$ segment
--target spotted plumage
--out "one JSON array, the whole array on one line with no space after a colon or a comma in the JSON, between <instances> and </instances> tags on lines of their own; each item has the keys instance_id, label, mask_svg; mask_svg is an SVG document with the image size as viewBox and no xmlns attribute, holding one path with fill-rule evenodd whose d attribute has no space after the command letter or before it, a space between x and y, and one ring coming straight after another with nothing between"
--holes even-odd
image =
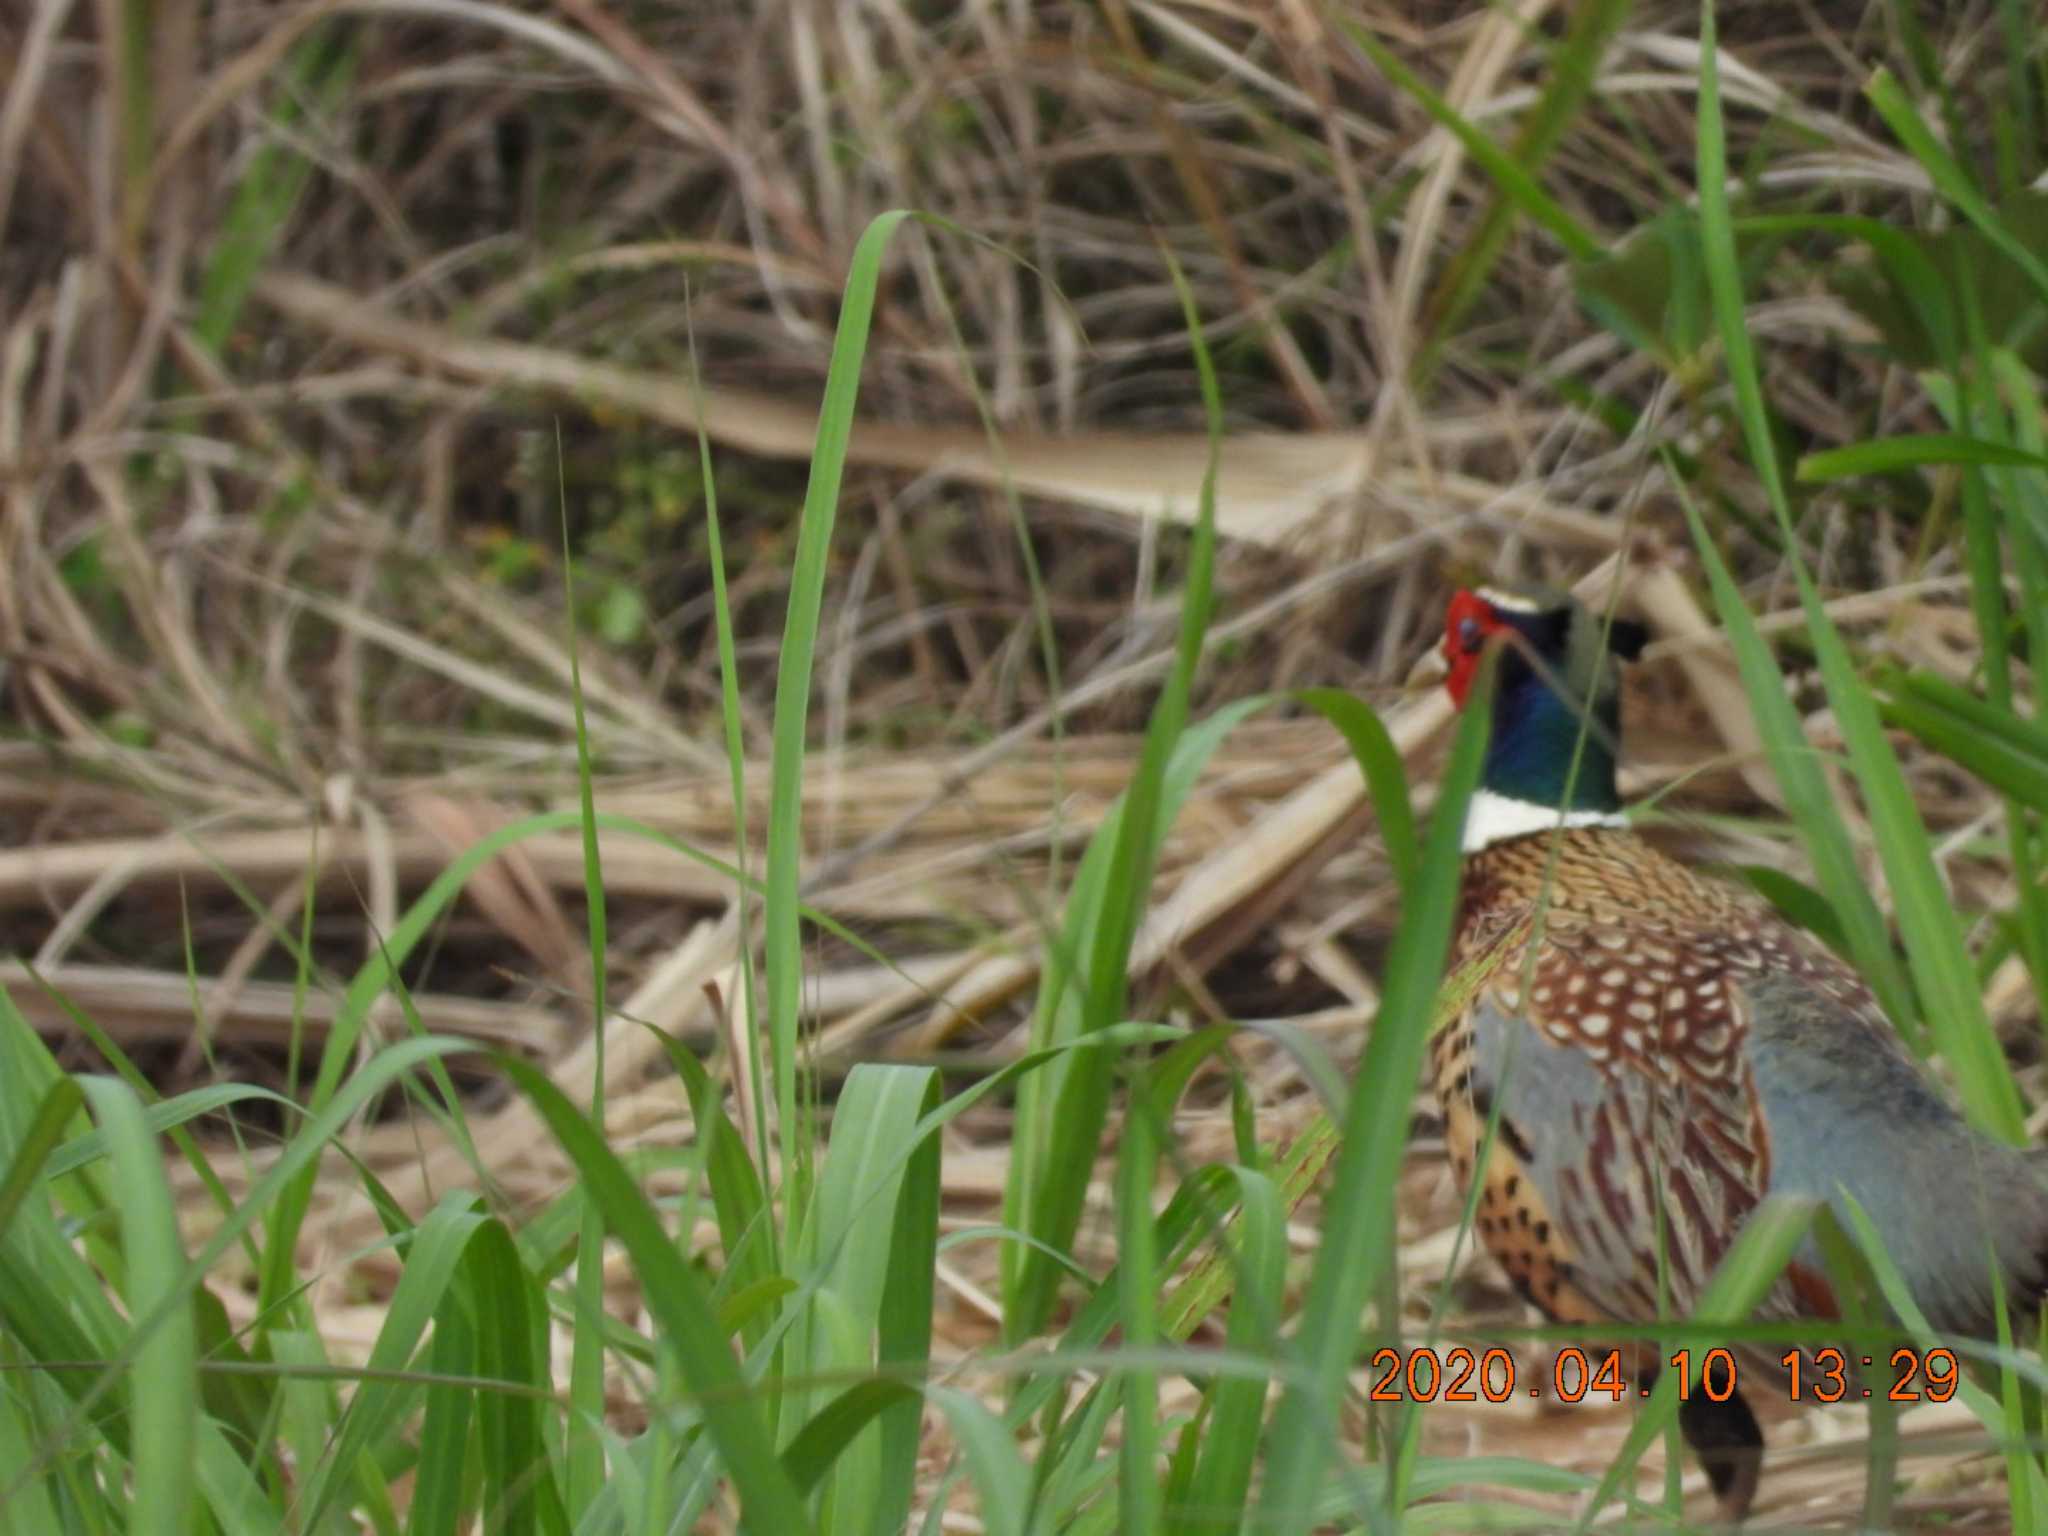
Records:
<instances>
[{"instance_id":1,"label":"spotted plumage","mask_svg":"<svg viewBox=\"0 0 2048 1536\"><path fill-rule=\"evenodd\" d=\"M1477 1181L1476 1232L1524 1297L1559 1323L1647 1322L1690 1313L1751 1211L1777 1190L1861 1203L1936 1329L1980 1336L1991 1327L1994 1254L2012 1298L2039 1297L2048 1278L2048 1188L2038 1156L1976 1135L1929 1085L1859 976L1823 945L1745 893L1701 877L1627 830L1613 780L1620 721L1614 657L1632 658L1643 638L1631 625L1609 629L1571 602L1459 593L1447 622L1448 688L1461 705L1486 646L1503 647L1484 785L1468 818L1461 904L1450 968L1453 1007L1431 1042L1430 1068L1460 1186ZM1762 1433L1740 1394L1721 1406L1695 1396L1680 1420L1726 1508L1739 1517L1756 1489ZM1759 1318L1830 1318L1837 1310L1817 1248L1810 1241L1759 1307Z\"/></svg>"}]
</instances>

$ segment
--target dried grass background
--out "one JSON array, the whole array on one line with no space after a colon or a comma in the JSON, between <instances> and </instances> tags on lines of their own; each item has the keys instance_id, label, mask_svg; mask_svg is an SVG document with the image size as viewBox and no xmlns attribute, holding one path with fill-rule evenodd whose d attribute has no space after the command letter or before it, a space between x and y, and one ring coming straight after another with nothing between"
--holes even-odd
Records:
<instances>
[{"instance_id":1,"label":"dried grass background","mask_svg":"<svg viewBox=\"0 0 2048 1536\"><path fill-rule=\"evenodd\" d=\"M374 0L159 4L148 58L112 45L114 7L37 0L0 17L0 948L31 958L169 1086L214 1075L281 1080L293 965L273 940L315 892L314 945L334 989L453 852L522 812L576 804L562 539L575 562L597 803L734 857L694 432L715 443L755 786L761 786L790 544L845 261L872 214L914 206L954 222L896 244L865 372L814 700L807 897L887 952L911 981L830 942L813 945L807 1005L825 1075L859 1057L995 1062L1016 1051L1055 886L1123 782L1172 641L1185 534L1204 453L1193 365L1161 247L1188 272L1226 374L1221 611L1197 706L1309 683L1351 688L1385 711L1423 781L1444 704L1404 683L1459 576L1623 577L1660 637L1630 696L1631 787L1756 826L1678 818L1666 835L1697 852L1787 864L1742 698L1708 624L1656 448L1681 444L1737 508L1761 509L1724 405L1591 323L1553 241L1518 225L1470 309L1444 330L1449 279L1495 203L1490 181L1317 7L1301 3L617 5ZM1276 707L1228 739L1165 848L1142 954L1151 1016L1296 1021L1352 1061L1396 910L1357 774L1329 728ZM1729 6L1722 21L1732 154L1768 193L1910 223L1926 186L1856 94L1884 17L1827 3ZM530 1052L575 1093L596 1070L578 838L563 832L499 859L408 976L424 1025ZM723 1057L716 997L736 998L740 934L729 883L645 845L608 841L611 1129L618 1145L687 1138L686 1103L631 1020L648 1019ZM1691 185L1696 10L1655 4L1634 11L1542 182L1588 228L1615 239ZM1928 423L1858 316L1789 264L1753 295L1776 409L1815 448ZM1975 660L1956 555L1845 502L1818 534L1836 614L1870 649L1961 678ZM1569 7L1357 6L1355 12L1474 123L1504 132L1531 100ZM1485 1407L1433 1416L1438 1442L1603 1464L1622 1417ZM2007 899L2011 873L1972 836L1997 805L1932 758L1907 758L1965 911ZM381 1260L342 1264L377 1224L345 1175L309 1234L338 1348L374 1331ZM1812 1413L1773 1441L1838 1444L1766 1480L1770 1519L1820 1523L1859 1481L1855 1418ZM474 1125L497 1191L517 1208L545 1199L568 1175L521 1105L477 1080ZM1996 1512L1958 1418L1910 1417L1916 1517ZM1404 1281L1438 1281L1458 1211L1425 1110L1404 1192ZM470 1176L432 1127L398 1117L360 1127L356 1152L409 1202ZM950 1217L985 1221L1002 1185L1004 1113L982 1109L946 1146ZM990 1338L991 1274L942 1267L940 1341L963 1356ZM1247 1034L1239 1051L1276 1132L1306 1117L1313 1097L1287 1054ZM1457 1295L1474 1317L1525 1321L1489 1263L1465 1250ZM1787 608L1774 556L1731 525L1729 549L1765 616ZM4 984L79 1064L91 1057L18 966ZM1978 67L1991 30L1977 11L1940 37L1946 69ZM1060 660L1047 673L1011 492L1042 577ZM2032 1024L2018 961L1991 982L2001 1025ZM1222 1101L1180 1125L1190 1158L1231 1135ZM308 1002L315 1039L339 993Z\"/></svg>"}]
</instances>

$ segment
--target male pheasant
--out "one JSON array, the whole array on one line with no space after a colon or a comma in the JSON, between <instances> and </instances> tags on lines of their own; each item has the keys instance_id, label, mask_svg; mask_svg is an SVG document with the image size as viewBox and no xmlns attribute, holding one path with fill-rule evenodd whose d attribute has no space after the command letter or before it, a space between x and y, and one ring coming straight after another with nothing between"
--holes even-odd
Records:
<instances>
[{"instance_id":1,"label":"male pheasant","mask_svg":"<svg viewBox=\"0 0 2048 1536\"><path fill-rule=\"evenodd\" d=\"M1830 951L1750 896L1698 876L1627 829L1616 792L1620 660L1634 660L1646 638L1638 625L1603 622L1565 596L1460 591L1446 618L1447 689L1462 706L1486 646L1501 647L1488 758L1467 816L1452 988L1464 1001L1433 1038L1431 1063L1453 1166L1465 1186L1497 1115L1477 1200L1477 1232L1521 1293L1556 1322L1597 1325L1686 1315L1750 1213L1766 1195L1785 1190L1837 1203L1845 1190L1867 1213L1935 1329L1980 1338L1993 1329L1993 1253L2014 1305L2035 1305L2048 1281L2048 1171L2036 1155L1977 1135L1926 1081L1858 976ZM1679 1421L1726 1513L1740 1519L1756 1491L1762 1432L1740 1393L1717 1405L1693 1386ZM1810 1239L1757 1315L1777 1319L1837 1316L1818 1249Z\"/></svg>"}]
</instances>

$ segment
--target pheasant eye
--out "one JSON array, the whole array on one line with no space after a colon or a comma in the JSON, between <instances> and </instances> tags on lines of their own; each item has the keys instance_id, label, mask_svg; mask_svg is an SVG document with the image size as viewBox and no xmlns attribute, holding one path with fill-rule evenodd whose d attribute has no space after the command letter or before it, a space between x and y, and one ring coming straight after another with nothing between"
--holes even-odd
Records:
<instances>
[{"instance_id":1,"label":"pheasant eye","mask_svg":"<svg viewBox=\"0 0 2048 1536\"><path fill-rule=\"evenodd\" d=\"M1481 649L1484 637L1481 625L1475 618L1466 617L1459 624L1459 642L1462 649L1466 654L1475 654Z\"/></svg>"}]
</instances>

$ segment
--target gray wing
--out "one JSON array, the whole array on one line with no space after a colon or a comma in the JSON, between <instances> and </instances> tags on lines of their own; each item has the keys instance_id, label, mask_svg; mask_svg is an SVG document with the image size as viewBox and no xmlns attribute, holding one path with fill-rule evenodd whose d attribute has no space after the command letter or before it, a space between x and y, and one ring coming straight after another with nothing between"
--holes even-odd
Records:
<instances>
[{"instance_id":1,"label":"gray wing","mask_svg":"<svg viewBox=\"0 0 2048 1536\"><path fill-rule=\"evenodd\" d=\"M2039 1155L1982 1136L1937 1092L1872 1005L1858 1008L1794 975L1750 979L1741 989L1749 1018L1747 1046L1770 1130L1771 1188L1828 1200L1847 1228L1845 1192L1860 1205L1936 1330L1979 1337L1993 1330L1993 1264L2003 1265L2008 1306L2030 1307L2040 1295L2048 1251L2048 1195ZM1818 1267L1819 1253L1810 1242L1805 1257Z\"/></svg>"},{"instance_id":2,"label":"gray wing","mask_svg":"<svg viewBox=\"0 0 2048 1536\"><path fill-rule=\"evenodd\" d=\"M1498 1104L1502 1133L1559 1229L1558 1258L1576 1289L1601 1312L1629 1322L1689 1312L1742 1222L1763 1196L1769 1163L1760 1111L1747 1071L1724 1071L1705 1081L1613 1053L1597 1061L1574 1039L1556 1039L1545 1023L1510 1014L1489 997L1472 1010L1474 1101L1486 1113ZM1788 1289L1769 1310L1790 1311L1797 1304Z\"/></svg>"}]
</instances>

